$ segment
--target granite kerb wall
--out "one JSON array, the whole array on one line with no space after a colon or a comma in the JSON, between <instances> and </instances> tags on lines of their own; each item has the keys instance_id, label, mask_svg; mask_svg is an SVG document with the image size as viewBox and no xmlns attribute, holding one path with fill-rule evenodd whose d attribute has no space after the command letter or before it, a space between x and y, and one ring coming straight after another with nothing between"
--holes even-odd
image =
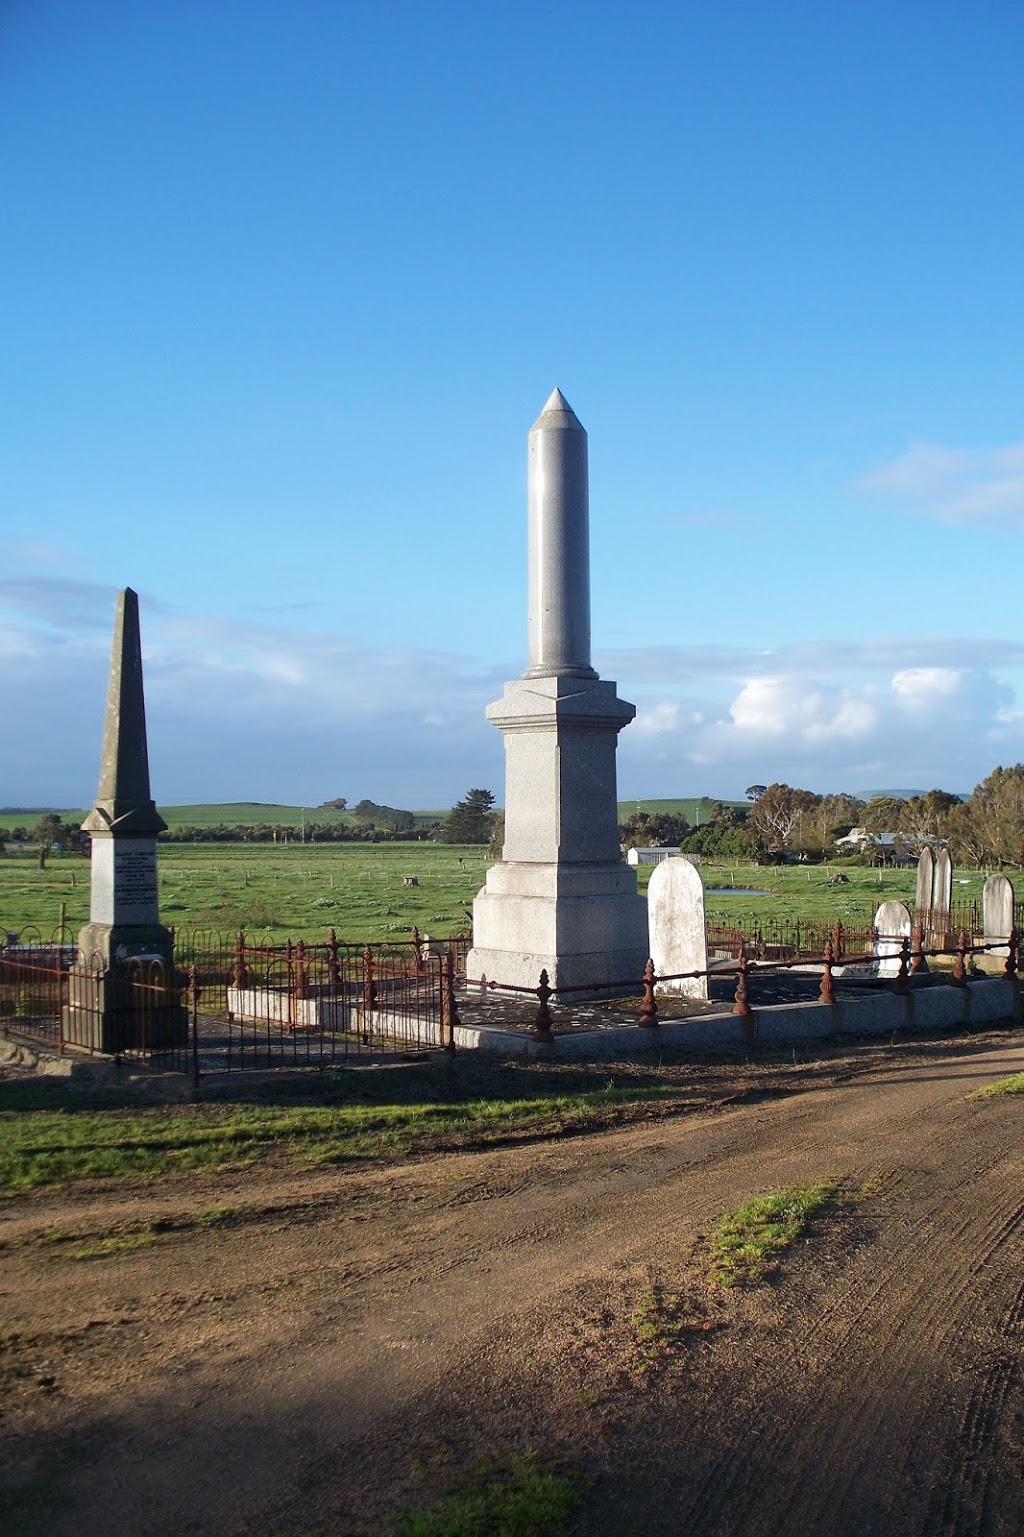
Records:
<instances>
[{"instance_id":1,"label":"granite kerb wall","mask_svg":"<svg viewBox=\"0 0 1024 1537\"><path fill-rule=\"evenodd\" d=\"M815 1002L761 1007L746 1018L729 1013L664 1022L650 1028L635 1025L555 1033L550 1043L537 1042L529 1033L464 1025L455 1029L455 1047L511 1056L551 1056L584 1060L622 1056L672 1046L704 1051L732 1051L754 1043L783 1043L839 1035L882 1036L900 1032L947 1030L1021 1020L1020 983L993 977L971 981L962 988L946 985L911 990L905 996L889 991L827 1005Z\"/></svg>"}]
</instances>

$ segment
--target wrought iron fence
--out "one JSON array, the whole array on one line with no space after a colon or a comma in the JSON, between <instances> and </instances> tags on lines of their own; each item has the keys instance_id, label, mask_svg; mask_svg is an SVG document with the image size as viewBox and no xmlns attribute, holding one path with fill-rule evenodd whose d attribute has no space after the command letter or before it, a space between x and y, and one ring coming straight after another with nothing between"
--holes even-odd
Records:
<instances>
[{"instance_id":1,"label":"wrought iron fence","mask_svg":"<svg viewBox=\"0 0 1024 1537\"><path fill-rule=\"evenodd\" d=\"M17 942L0 944L0 1029L5 1037L54 1048L98 1055L183 1072L189 1064L189 1021L185 980L173 969L153 957L133 958L110 969L95 958L80 960L75 946L42 941L22 931Z\"/></svg>"},{"instance_id":2,"label":"wrought iron fence","mask_svg":"<svg viewBox=\"0 0 1024 1537\"><path fill-rule=\"evenodd\" d=\"M392 943L356 945L340 943L332 930L325 942L275 941L198 932L176 935L175 954L180 968L194 978L197 995L197 1048L202 1071L338 1065L355 1058L453 1049L458 1016L453 992L463 946L461 941Z\"/></svg>"},{"instance_id":3,"label":"wrought iron fence","mask_svg":"<svg viewBox=\"0 0 1024 1537\"><path fill-rule=\"evenodd\" d=\"M352 1059L453 1049L458 1019L454 980L464 965L466 941L422 941L416 932L407 944L342 945L331 930L325 942L275 942L268 936L227 935L192 931L176 934L173 968L146 956L109 967L97 959L82 961L75 947L26 929L14 934L3 929L0 945L0 1030L5 1036L47 1046L191 1072L196 1079L203 1073L287 1067L329 1067Z\"/></svg>"}]
</instances>

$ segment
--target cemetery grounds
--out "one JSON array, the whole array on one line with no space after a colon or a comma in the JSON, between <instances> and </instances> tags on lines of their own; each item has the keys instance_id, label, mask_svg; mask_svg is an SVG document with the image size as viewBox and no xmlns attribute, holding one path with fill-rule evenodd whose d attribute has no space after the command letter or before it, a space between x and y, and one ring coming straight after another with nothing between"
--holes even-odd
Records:
<instances>
[{"instance_id":1,"label":"cemetery grounds","mask_svg":"<svg viewBox=\"0 0 1024 1537\"><path fill-rule=\"evenodd\" d=\"M232 1085L183 1104L149 1091L41 1081L13 1063L0 1080L1 1518L5 1533L85 1537L104 1532L417 1537L508 1532L671 1533L1003 1534L1024 1528L1020 1466L1024 1443L1021 1122L1024 1058L1018 1029L946 1039L835 1043L709 1059L666 1049L657 1061L492 1063L461 1055ZM483 851L405 844L283 849L161 847L166 919L230 930L263 899L262 920L280 936L316 935L315 918L350 940L446 929L483 882ZM829 887L825 870L733 868L704 879L768 888L798 916L869 912L881 896L913 897L913 872L849 871L849 886ZM44 927L61 900L74 927L86 917L85 861L55 858L43 873L10 854L0 864L3 918L34 892Z\"/></svg>"},{"instance_id":2,"label":"cemetery grounds","mask_svg":"<svg viewBox=\"0 0 1024 1537\"><path fill-rule=\"evenodd\" d=\"M297 939L323 939L331 926L341 942L402 941L416 925L420 931L442 938L468 929L473 899L484 882L488 861L484 848L405 842L373 844L161 844L158 849L161 921L176 927ZM701 864L701 874L710 893L719 888L764 889L768 896L708 895L708 918L746 925L756 920L841 919L847 927L868 927L875 908L888 897L914 903L915 869L881 870L852 866L761 866L736 861L728 865ZM0 925L12 931L31 924L47 935L59 924L62 910L73 934L88 920L88 860L73 854L51 855L44 870L38 870L35 852L10 850L0 858ZM955 870L954 902L980 901L986 871ZM641 890L645 890L651 867L637 869ZM831 885L831 878L841 872L847 883Z\"/></svg>"}]
</instances>

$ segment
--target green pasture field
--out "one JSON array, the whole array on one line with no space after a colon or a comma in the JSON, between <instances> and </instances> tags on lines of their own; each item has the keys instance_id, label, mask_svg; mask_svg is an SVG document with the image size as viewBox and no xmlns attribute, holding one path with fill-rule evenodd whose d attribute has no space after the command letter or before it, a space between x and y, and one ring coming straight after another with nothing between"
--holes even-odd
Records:
<instances>
[{"instance_id":1,"label":"green pasture field","mask_svg":"<svg viewBox=\"0 0 1024 1537\"><path fill-rule=\"evenodd\" d=\"M303 817L307 825L317 823L322 825L353 824L358 820L351 812L317 807L304 807L279 804L242 802L235 803L159 806L160 813L170 828L223 826L302 826ZM0 812L0 828L10 829L19 826L34 828L43 812ZM447 816L447 810L412 812L417 822L429 826ZM81 822L86 816L86 810L55 808L65 822Z\"/></svg>"},{"instance_id":2,"label":"green pasture field","mask_svg":"<svg viewBox=\"0 0 1024 1537\"><path fill-rule=\"evenodd\" d=\"M352 824L357 820L350 811L267 803L232 803L159 806L160 813L170 828L224 826L301 826L304 815L307 825L313 822L325 825ZM622 821L639 810L651 813L683 813L691 825L696 825L702 798L691 798L623 801L618 804L618 818ZM34 827L43 813L36 812L0 812L0 828ZM428 826L444 818L450 808L413 810L417 824ZM87 813L83 808L68 809L56 808L65 822L83 821ZM731 801L724 804L746 807L748 802Z\"/></svg>"},{"instance_id":3,"label":"green pasture field","mask_svg":"<svg viewBox=\"0 0 1024 1537\"><path fill-rule=\"evenodd\" d=\"M705 808L709 797L689 797L672 799L644 799L619 802L617 810L620 824L639 811L651 814L683 814L690 826L696 826L707 822L708 816L702 811L698 816L698 808ZM720 803L728 806L749 809L750 805L748 801L726 801Z\"/></svg>"},{"instance_id":4,"label":"green pasture field","mask_svg":"<svg viewBox=\"0 0 1024 1537\"><path fill-rule=\"evenodd\" d=\"M162 844L158 856L161 919L176 927L271 933L277 938L322 939L333 926L339 939L350 942L406 938L415 923L422 933L445 936L468 929L467 910L484 879L487 862L485 849L414 842L381 844ZM12 931L33 923L46 933L58 924L62 902L72 931L87 921L89 900L89 861L73 854L51 855L44 870L38 870L35 850L0 857L0 927ZM415 877L419 885L406 888L404 877Z\"/></svg>"},{"instance_id":5,"label":"green pasture field","mask_svg":"<svg viewBox=\"0 0 1024 1537\"><path fill-rule=\"evenodd\" d=\"M473 899L483 883L489 862L484 848L412 842L383 844L161 845L159 851L161 917L175 927L271 933L277 938L321 939L332 926L341 940L351 942L404 939L414 924L424 933L442 936L467 931ZM846 866L847 885L829 885L834 866L767 867L736 861L728 865L702 864L709 920L749 924L757 920L840 919L849 927L868 925L878 903L890 897L913 903L916 870L878 870ZM0 929L15 931L32 924L49 933L58 923L62 903L72 932L88 920L90 864L81 855L51 855L45 870L39 871L34 849L0 856ZM954 870L954 903L980 900L985 871ZM759 888L766 896L729 895L729 888ZM652 868L639 867L640 888L645 891ZM402 882L411 875L419 884L409 888Z\"/></svg>"}]
</instances>

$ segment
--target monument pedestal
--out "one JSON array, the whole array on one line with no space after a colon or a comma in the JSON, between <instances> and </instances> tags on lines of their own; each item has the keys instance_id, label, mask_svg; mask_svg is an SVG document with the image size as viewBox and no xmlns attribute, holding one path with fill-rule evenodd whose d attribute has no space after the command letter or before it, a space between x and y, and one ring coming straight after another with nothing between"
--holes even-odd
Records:
<instances>
[{"instance_id":1,"label":"monument pedestal","mask_svg":"<svg viewBox=\"0 0 1024 1537\"><path fill-rule=\"evenodd\" d=\"M178 978L158 954L136 956L132 962L101 969L80 963L73 966L68 974L68 1002L63 1012L63 1042L92 1052L115 1055L123 1053L182 1050L188 1043L188 1010L182 1003Z\"/></svg>"},{"instance_id":2,"label":"monument pedestal","mask_svg":"<svg viewBox=\"0 0 1024 1537\"><path fill-rule=\"evenodd\" d=\"M617 698L615 684L595 677L558 675L528 677L506 684L503 699L488 707L487 716L504 735L506 754L506 825L502 862L489 870L486 883L474 902L474 945L467 959L468 978L535 988L543 968L552 987L566 989L606 983L609 989L640 980L648 955L647 906L637 892L635 872L622 861L618 837L615 768L616 735L636 714L633 706Z\"/></svg>"}]
</instances>

